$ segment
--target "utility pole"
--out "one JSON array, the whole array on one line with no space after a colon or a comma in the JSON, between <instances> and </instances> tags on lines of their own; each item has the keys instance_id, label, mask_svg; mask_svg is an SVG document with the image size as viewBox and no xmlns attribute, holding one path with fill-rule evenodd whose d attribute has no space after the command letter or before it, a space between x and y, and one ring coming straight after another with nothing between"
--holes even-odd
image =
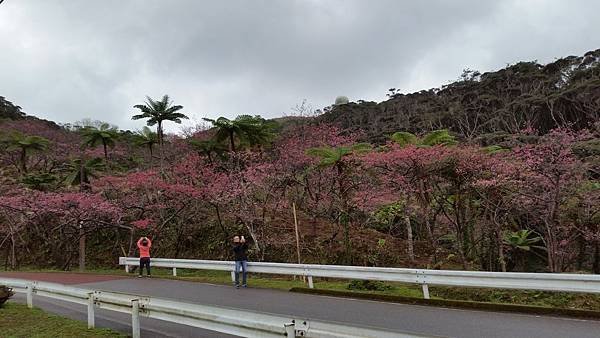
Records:
<instances>
[{"instance_id":1,"label":"utility pole","mask_svg":"<svg viewBox=\"0 0 600 338\"><path fill-rule=\"evenodd\" d=\"M85 231L83 227L83 221L79 221L79 271L81 272L85 271L85 258L86 244Z\"/></svg>"},{"instance_id":2,"label":"utility pole","mask_svg":"<svg viewBox=\"0 0 600 338\"><path fill-rule=\"evenodd\" d=\"M295 202L292 203L293 210L294 222L295 228L295 232L296 244L297 254L298 264L301 264L300 247L299 238L299 234L297 216ZM305 281L305 277L303 275L303 281Z\"/></svg>"},{"instance_id":3,"label":"utility pole","mask_svg":"<svg viewBox=\"0 0 600 338\"><path fill-rule=\"evenodd\" d=\"M86 238L85 231L83 227L83 221L78 220L79 232L79 271L81 272L85 271L85 256ZM85 192L84 182L85 172L84 151L82 147L80 150L80 163L79 174L80 192Z\"/></svg>"}]
</instances>

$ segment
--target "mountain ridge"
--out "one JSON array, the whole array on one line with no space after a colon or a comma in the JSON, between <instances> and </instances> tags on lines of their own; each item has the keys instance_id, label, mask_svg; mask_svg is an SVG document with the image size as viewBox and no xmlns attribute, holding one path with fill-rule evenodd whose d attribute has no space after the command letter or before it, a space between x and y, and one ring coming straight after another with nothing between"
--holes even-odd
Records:
<instances>
[{"instance_id":1,"label":"mountain ridge","mask_svg":"<svg viewBox=\"0 0 600 338\"><path fill-rule=\"evenodd\" d=\"M406 131L421 133L437 129L448 129L460 137L468 139L485 138L487 134L513 134L525 128L532 128L544 133L558 127L569 127L575 129L592 128L599 118L600 104L600 48L586 53L582 56L568 56L544 65L535 62L519 62L496 71L482 73L466 69L459 80L444 86L407 94L397 93L395 89L390 89L389 99L379 103L360 101L330 107L317 119L322 122L333 123L351 131L363 130L368 141L383 142L386 136L397 131Z\"/></svg>"}]
</instances>

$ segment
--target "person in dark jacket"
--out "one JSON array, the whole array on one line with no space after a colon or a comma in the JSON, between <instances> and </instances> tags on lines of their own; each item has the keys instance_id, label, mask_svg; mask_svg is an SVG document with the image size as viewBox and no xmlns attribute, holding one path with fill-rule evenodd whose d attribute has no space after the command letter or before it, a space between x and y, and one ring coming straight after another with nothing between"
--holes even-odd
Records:
<instances>
[{"instance_id":1,"label":"person in dark jacket","mask_svg":"<svg viewBox=\"0 0 600 338\"><path fill-rule=\"evenodd\" d=\"M239 276L240 268L242 271L242 287L247 287L247 254L248 246L244 237L245 236L234 236L233 241L233 250L235 258L235 287L239 288Z\"/></svg>"}]
</instances>

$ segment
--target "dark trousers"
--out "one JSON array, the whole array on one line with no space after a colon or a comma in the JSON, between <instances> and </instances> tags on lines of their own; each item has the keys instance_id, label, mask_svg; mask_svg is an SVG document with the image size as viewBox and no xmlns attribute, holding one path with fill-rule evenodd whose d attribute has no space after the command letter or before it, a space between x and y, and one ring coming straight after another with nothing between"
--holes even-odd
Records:
<instances>
[{"instance_id":1,"label":"dark trousers","mask_svg":"<svg viewBox=\"0 0 600 338\"><path fill-rule=\"evenodd\" d=\"M151 275L150 268L150 257L144 257L140 258L140 269L139 274L140 276L143 275L143 270L144 266L146 267L147 271L147 275Z\"/></svg>"}]
</instances>

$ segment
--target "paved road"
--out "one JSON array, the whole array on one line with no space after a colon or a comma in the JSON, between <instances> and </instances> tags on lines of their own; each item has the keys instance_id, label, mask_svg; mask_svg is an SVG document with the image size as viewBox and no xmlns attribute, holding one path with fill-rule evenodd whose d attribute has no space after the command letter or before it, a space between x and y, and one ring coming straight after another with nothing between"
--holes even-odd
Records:
<instances>
[{"instance_id":1,"label":"paved road","mask_svg":"<svg viewBox=\"0 0 600 338\"><path fill-rule=\"evenodd\" d=\"M347 322L364 326L373 326L398 331L445 337L524 337L533 338L572 337L583 338L600 337L600 321L506 313L454 309L409 305L291 293L277 290L259 289L237 289L227 286L170 280L126 278L76 284L84 287L112 291L116 291L181 300L187 302L231 307L271 313L339 322ZM163 323L155 320L145 320L142 324L144 337L176 336L181 337L224 337L224 334L216 334L183 326ZM111 327L126 333L129 328L129 317L113 313L99 312L98 326ZM42 303L36 300L36 304L48 310L83 320L86 318L84 307L78 309L70 305L62 306L53 300Z\"/></svg>"}]
</instances>

